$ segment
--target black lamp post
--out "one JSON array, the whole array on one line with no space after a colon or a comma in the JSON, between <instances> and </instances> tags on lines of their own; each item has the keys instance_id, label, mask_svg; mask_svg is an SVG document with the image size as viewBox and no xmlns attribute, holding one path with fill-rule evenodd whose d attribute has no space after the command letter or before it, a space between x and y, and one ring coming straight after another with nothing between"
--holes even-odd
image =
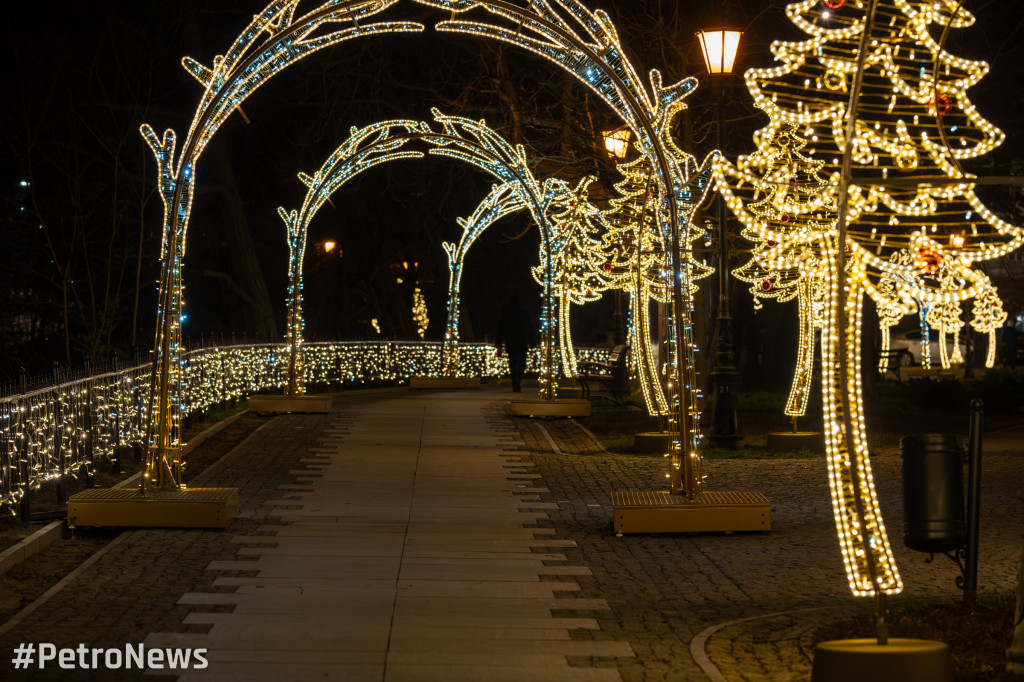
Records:
<instances>
[{"instance_id":1,"label":"black lamp post","mask_svg":"<svg viewBox=\"0 0 1024 682\"><path fill-rule=\"evenodd\" d=\"M606 150L612 159L619 163L627 157L630 138L630 131L626 128L620 128L616 130L603 132L602 136ZM615 345L625 343L626 335L625 317L622 308L622 289L615 289L615 307L613 315L613 333Z\"/></svg>"},{"instance_id":2,"label":"black lamp post","mask_svg":"<svg viewBox=\"0 0 1024 682\"><path fill-rule=\"evenodd\" d=\"M716 200L719 251L718 262L719 302L717 320L717 344L713 369L710 373L712 392L712 420L709 441L717 447L736 447L740 439L736 413L738 380L738 372L735 366L729 291L729 258L727 237L726 210L724 199L720 196ZM714 29L697 32L707 69L712 78L718 78L716 93L717 120L716 125L717 148L722 152L724 145L723 111L724 107L724 88L721 79L732 73L737 49L742 32L736 30Z\"/></svg>"}]
</instances>

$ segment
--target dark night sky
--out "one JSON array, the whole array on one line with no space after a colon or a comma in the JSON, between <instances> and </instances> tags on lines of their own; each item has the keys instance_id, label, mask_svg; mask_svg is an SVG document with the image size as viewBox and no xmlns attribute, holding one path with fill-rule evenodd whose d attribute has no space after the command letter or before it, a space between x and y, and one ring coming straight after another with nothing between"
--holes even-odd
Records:
<instances>
[{"instance_id":1,"label":"dark night sky","mask_svg":"<svg viewBox=\"0 0 1024 682\"><path fill-rule=\"evenodd\" d=\"M110 324L88 323L105 329L109 345L124 351L131 336L141 348L149 345L156 258L160 205L152 190L154 164L137 130L146 121L159 132L171 127L183 138L201 89L179 64L186 54L206 63L225 49L263 3L238 0L110 0L103 2L18 3L0 37L7 52L0 137L0 212L8 244L3 282L21 280L20 267L41 278L37 304L44 317L60 308L60 276L54 273L53 255L79 277L70 287L76 315L95 318L105 291L117 293ZM224 179L205 156L188 246L186 284L192 320L186 333L243 331L248 323L222 281L200 274L202 270L234 272L222 224L241 205L276 309L278 332L282 332L286 249L275 207L298 207L304 193L294 174L313 171L353 127L398 116L428 117L431 106L482 118L508 134L512 124L493 80L495 51L462 37L439 36L429 30L422 36L393 36L352 41L316 56L276 77L244 104L251 126L234 115L219 136L231 161L240 204L224 200ZM436 162L405 162L371 172L334 197L335 206L314 222L310 241L331 237L342 242L344 266L307 269L311 335L358 337L367 330L342 318L365 318L373 313L352 290L385 281L389 264L416 260L430 307L433 338L440 338L447 271L439 241L458 239L457 216L467 216L492 183L477 171ZM609 8L640 71L660 67L670 81L702 72L693 38L698 22L724 21L707 15L721 11L728 23L748 28L741 51L739 68L772 63L767 47L772 37L802 38L781 12L786 3L767 0L701 3L672 0L596 0L588 6ZM979 16L978 26L953 36L947 46L954 54L991 61L992 73L970 94L984 116L1008 133L1008 142L991 157L1001 162L1022 156L1022 12L1017 2L967 1L965 6ZM522 220L500 227L484 239L467 264L467 336L478 339L491 332L494 303L513 289L535 290L524 270L536 258L537 234L504 244L497 233L514 234L527 226ZM505 67L539 116L522 127L523 140L531 152L549 154L559 146L558 129L546 119L567 87L595 118L595 127L613 125L600 103L546 63L534 57L507 53ZM729 114L729 155L749 150L750 132L761 122L737 86ZM53 253L30 230L33 220L18 222L17 179L33 178L32 210L52 226ZM606 327L610 301L578 326L584 344ZM82 276L109 262L126 263L100 286L83 284ZM565 153L588 169L607 170L607 160L587 160L579 147ZM704 87L691 98L697 120L710 95ZM38 347L36 353L62 357L60 343ZM134 277L141 261L142 291L136 303ZM697 150L707 152L709 138L698 134ZM80 342L71 356L88 352Z\"/></svg>"}]
</instances>

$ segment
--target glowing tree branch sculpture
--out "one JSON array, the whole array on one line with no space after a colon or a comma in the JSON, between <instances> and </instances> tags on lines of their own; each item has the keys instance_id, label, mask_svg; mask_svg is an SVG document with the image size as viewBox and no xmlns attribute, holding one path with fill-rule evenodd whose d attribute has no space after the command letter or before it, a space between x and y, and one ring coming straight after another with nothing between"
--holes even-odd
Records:
<instances>
[{"instance_id":1,"label":"glowing tree branch sculpture","mask_svg":"<svg viewBox=\"0 0 1024 682\"><path fill-rule=\"evenodd\" d=\"M451 265L449 315L444 349L446 371L457 368L457 318L458 284L461 277L461 263L466 251L482 230L498 218L514 210L528 209L539 226L543 251L556 254L545 263L543 274L545 315L542 319L544 355L549 361L542 364L541 397L554 397L553 356L557 325L552 315L555 277L553 262L557 260L559 237L554 236L550 215L573 197L565 182L554 180L539 182L528 168L523 146L513 146L480 121L445 115L435 109L432 113L440 128L437 132L428 123L408 120L383 121L351 132L349 138L337 148L313 175L300 173L299 178L309 189L300 209L289 211L279 207L278 212L286 224L291 248L289 300L290 387L301 393L302 261L308 225L332 194L358 174L379 164L400 159L421 158L425 152L460 160L484 170L503 183L492 190L468 222L462 219L463 237L458 246L444 244ZM414 141L419 148L409 147Z\"/></svg>"},{"instance_id":2,"label":"glowing tree branch sculpture","mask_svg":"<svg viewBox=\"0 0 1024 682\"><path fill-rule=\"evenodd\" d=\"M700 497L700 471L699 436L695 422L696 385L692 378L693 356L689 298L683 292L689 290L689 270L683 256L695 197L704 194L708 184L691 157L674 148L666 133L685 96L697 85L692 77L664 87L659 70L649 71L649 89L623 54L617 32L605 12L589 10L576 0L534 1L526 8L497 0L416 0L420 3L451 12L460 17L438 23L436 29L497 39L529 50L564 68L601 97L629 127L638 148L651 165L658 188L656 224L666 243L673 295L668 322L671 329L668 346L669 431L681 434L672 444L669 480L671 491L697 501ZM472 11L482 11L486 16L478 20L462 17ZM705 163L718 157L716 152Z\"/></svg>"},{"instance_id":3,"label":"glowing tree branch sculpture","mask_svg":"<svg viewBox=\"0 0 1024 682\"><path fill-rule=\"evenodd\" d=\"M986 278L970 269L971 264L1007 253L1024 243L1024 234L989 211L975 195L971 176L958 167L960 160L979 156L1002 142L1003 134L980 117L965 92L987 72L987 65L950 56L932 36L931 30L968 27L974 19L951 0L802 0L787 6L787 16L810 37L802 42L776 42L771 46L779 66L747 71L746 86L770 122L754 136L758 151L718 167L716 180L732 211L763 242L776 242L768 261L824 281L825 301L821 336L822 384L829 477L838 534L851 590L859 596L898 593L902 586L878 507L866 442L860 381L861 305L865 295L885 301L916 299L926 308L983 294ZM752 209L763 196L777 195L791 185L765 171L797 135L806 145L805 156L823 164L821 174L827 178L799 216L757 215ZM891 274L885 286L897 288L880 294L877 284ZM954 275L954 290L944 277Z\"/></svg>"},{"instance_id":4,"label":"glowing tree branch sculpture","mask_svg":"<svg viewBox=\"0 0 1024 682\"><path fill-rule=\"evenodd\" d=\"M985 363L985 367L990 368L994 366L996 351L996 331L1002 327L1007 317L1007 312L1003 309L1002 302L993 286L984 290L982 294L974 299L972 312L974 317L970 323L974 330L988 334L988 346Z\"/></svg>"},{"instance_id":5,"label":"glowing tree branch sculpture","mask_svg":"<svg viewBox=\"0 0 1024 682\"><path fill-rule=\"evenodd\" d=\"M525 205L520 194L506 184L499 184L492 187L491 191L469 218L458 218L457 222L463 229L463 234L458 244L444 241L442 245L447 254L449 270L448 303L446 329L443 341L443 371L445 376L456 377L458 370L458 355L460 296L461 278L464 260L468 250L484 230L501 218L524 209Z\"/></svg>"},{"instance_id":6,"label":"glowing tree branch sculpture","mask_svg":"<svg viewBox=\"0 0 1024 682\"><path fill-rule=\"evenodd\" d=\"M255 17L224 55L216 56L210 68L187 56L182 65L202 84L204 92L179 155L175 158L175 132L167 129L161 139L147 123L140 130L156 156L160 190L164 210L157 320L147 428L148 447L141 485L142 491L181 488L180 373L181 270L195 180L194 167L212 136L245 99L264 83L286 67L319 50L358 36L382 33L423 31L423 25L413 22L359 23L395 4L396 0L362 0L358 2L327 2L299 18L295 17L298 0L275 0Z\"/></svg>"},{"instance_id":7,"label":"glowing tree branch sculpture","mask_svg":"<svg viewBox=\"0 0 1024 682\"><path fill-rule=\"evenodd\" d=\"M669 354L670 430L681 434L671 447L670 488L694 501L700 497L699 435L693 422L696 385L692 380L692 357L689 297L688 267L681 251L685 249L692 199L706 191L707 183L692 158L672 146L666 134L685 97L697 84L691 77L666 87L658 70L650 70L648 82L642 81L624 55L616 31L605 12L588 10L577 0L558 0L557 7L546 0L534 0L527 8L499 0L411 0L418 4L439 10L450 18L437 23L436 30L498 40L527 49L553 62L600 96L629 128L653 170L658 186L657 223L671 257L672 289ZM149 447L141 490L181 487L177 471L180 454L180 399L175 377L180 363L180 270L191 203L195 164L213 135L243 101L282 69L324 48L355 37L377 34L423 31L422 23L391 21L371 22L372 17L398 4L400 0L328 0L301 16L296 16L298 0L276 0L258 13L225 54L215 57L209 68L188 57L182 64L205 88L180 154L175 159L173 130L158 138L147 124L142 131L158 159L161 194L165 203L163 265L160 286L148 434ZM483 12L481 20L472 19L472 12Z\"/></svg>"}]
</instances>

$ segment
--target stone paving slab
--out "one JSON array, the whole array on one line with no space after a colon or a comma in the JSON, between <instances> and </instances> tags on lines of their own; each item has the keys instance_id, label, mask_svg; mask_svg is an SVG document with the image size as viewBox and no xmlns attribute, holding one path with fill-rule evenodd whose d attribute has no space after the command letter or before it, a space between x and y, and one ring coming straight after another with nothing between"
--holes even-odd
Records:
<instances>
[{"instance_id":1,"label":"stone paving slab","mask_svg":"<svg viewBox=\"0 0 1024 682\"><path fill-rule=\"evenodd\" d=\"M870 603L850 598L835 537L824 463L819 460L717 460L704 463L709 487L762 491L772 502L773 530L770 534L613 536L610 491L664 486L663 459L605 454L572 420L512 420L503 411L503 394L487 388L459 394L382 392L344 395L331 415L282 415L228 461L206 474L196 485L240 487L241 515L228 531L135 530L0 640L8 653L20 641L117 646L142 641L155 646L209 647L210 668L191 672L179 679L506 680L683 681L708 679L689 647L698 634L710 630L702 649L722 680L805 680L810 670L809 638L818 624L839 614L870 611ZM987 442L983 486L981 592L1013 586L1024 528L1024 472L1019 462L1021 439L1018 432ZM876 485L904 581L907 598L956 595L954 567L900 547L899 456L887 451L872 459ZM0 658L0 679L48 679L12 671L8 654ZM359 429L396 429L414 429L416 437L360 435ZM121 670L101 679L144 679L140 672Z\"/></svg>"},{"instance_id":2,"label":"stone paving slab","mask_svg":"<svg viewBox=\"0 0 1024 682\"><path fill-rule=\"evenodd\" d=\"M399 593L406 596L437 597L460 597L464 598L483 597L527 597L537 600L555 599L557 592L577 592L580 588L577 583L561 581L555 582L523 581L474 581L452 580L439 581L433 580L400 580L397 586Z\"/></svg>"},{"instance_id":3,"label":"stone paving slab","mask_svg":"<svg viewBox=\"0 0 1024 682\"><path fill-rule=\"evenodd\" d=\"M538 498L546 491L533 477L519 478L529 464L506 450L509 438L495 438L482 400L439 401L416 395L359 405L357 419L346 419L347 430L321 429L316 448L299 457L308 469L292 471L299 481L263 502L276 521L261 525L257 534L232 535L236 559L215 559L206 566L215 588L235 588L231 594L185 593L178 605L197 609L183 619L182 626L208 629L176 640L211 649L224 675L270 679L286 661L267 652L291 652L312 676L331 669L331 660L307 659L305 653L339 649L361 655L385 649L390 654L378 671L378 680L435 679L443 673L451 679L500 679L513 674L522 679L620 679L612 667L600 670L570 665L570 657L632 657L628 643L609 641L577 641L577 633L598 630L597 620L587 614L554 616L553 609L608 608L605 601L556 598L577 591L578 585L566 578L591 575L585 566L568 564L563 549L574 545L538 526L558 504ZM220 679L212 667L190 673L189 679ZM358 666L351 672L358 677L372 668L365 660L341 659ZM269 665L253 667L242 653L249 648ZM519 655L538 657L540 668L519 665ZM167 634L153 632L146 642L165 643Z\"/></svg>"}]
</instances>

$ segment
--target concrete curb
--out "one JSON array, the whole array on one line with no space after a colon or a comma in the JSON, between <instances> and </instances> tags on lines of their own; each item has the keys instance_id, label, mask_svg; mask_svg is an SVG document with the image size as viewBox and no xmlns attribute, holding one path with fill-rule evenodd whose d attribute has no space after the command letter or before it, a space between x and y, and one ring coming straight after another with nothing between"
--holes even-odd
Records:
<instances>
[{"instance_id":1,"label":"concrete curb","mask_svg":"<svg viewBox=\"0 0 1024 682\"><path fill-rule=\"evenodd\" d=\"M705 650L708 640L717 632L728 627L741 623L770 618L814 611L825 611L838 608L828 606L824 607L810 607L788 611L775 612L733 620L708 627L700 632L690 641L690 652L693 659L712 682L727 682L727 680L718 668L711 660Z\"/></svg>"},{"instance_id":2,"label":"concrete curb","mask_svg":"<svg viewBox=\"0 0 1024 682\"><path fill-rule=\"evenodd\" d=\"M0 553L0 575L4 574L14 566L36 554L59 540L66 525L66 519L52 522ZM245 414L248 410L244 410L220 421L198 434L183 447L183 454L189 452L210 437L225 428ZM115 488L122 488L132 484L139 479L142 473L137 473L113 486Z\"/></svg>"}]
</instances>

